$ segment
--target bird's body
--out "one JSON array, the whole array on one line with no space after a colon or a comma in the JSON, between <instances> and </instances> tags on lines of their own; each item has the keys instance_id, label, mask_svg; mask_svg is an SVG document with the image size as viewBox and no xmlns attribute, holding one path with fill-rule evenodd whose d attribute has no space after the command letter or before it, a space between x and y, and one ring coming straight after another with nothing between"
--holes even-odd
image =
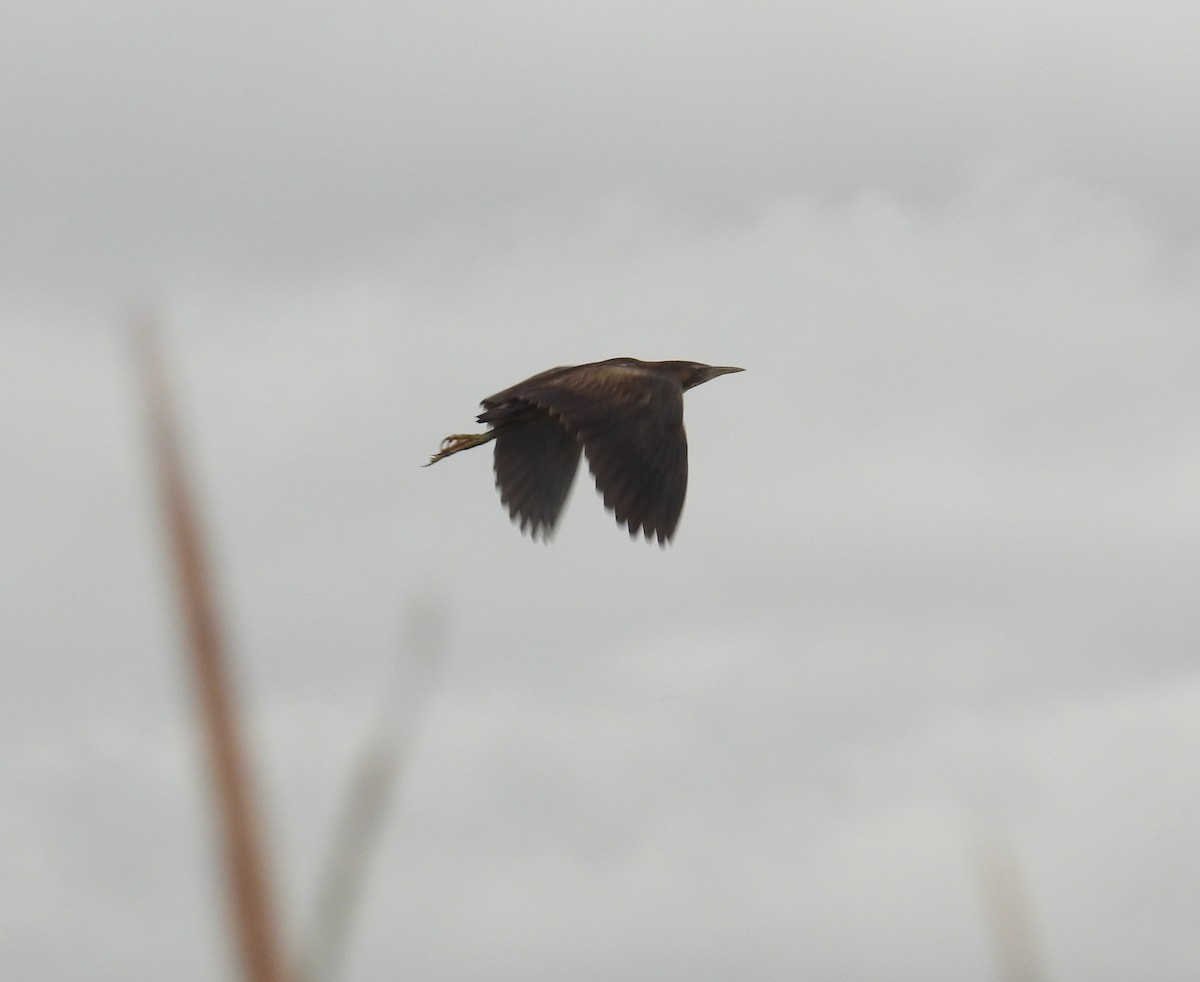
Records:
<instances>
[{"instance_id":1,"label":"bird's body","mask_svg":"<svg viewBox=\"0 0 1200 982\"><path fill-rule=\"evenodd\" d=\"M448 436L430 464L458 452L495 440L494 462L497 486L512 518L535 537L551 535L569 491L583 451L607 506L634 537L639 532L664 544L672 537L681 513L687 486L687 445L683 422L683 392L715 377L742 369L679 361L645 362L630 358L619 358L545 371L483 400L478 421L492 427L485 433Z\"/></svg>"}]
</instances>

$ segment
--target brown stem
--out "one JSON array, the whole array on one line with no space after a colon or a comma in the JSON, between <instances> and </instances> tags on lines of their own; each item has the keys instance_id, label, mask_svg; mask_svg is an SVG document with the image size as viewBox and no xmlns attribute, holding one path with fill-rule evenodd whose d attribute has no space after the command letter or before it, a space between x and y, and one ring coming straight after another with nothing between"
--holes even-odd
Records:
<instances>
[{"instance_id":1,"label":"brown stem","mask_svg":"<svg viewBox=\"0 0 1200 982\"><path fill-rule=\"evenodd\" d=\"M204 539L184 469L163 366L153 326L144 322L136 331L135 340L149 426L150 444L195 686L200 722L205 733L232 926L237 943L242 978L250 982L284 982L275 912L270 893L264 851L252 798L246 757L240 735L234 695L212 587L212 577L204 547Z\"/></svg>"}]
</instances>

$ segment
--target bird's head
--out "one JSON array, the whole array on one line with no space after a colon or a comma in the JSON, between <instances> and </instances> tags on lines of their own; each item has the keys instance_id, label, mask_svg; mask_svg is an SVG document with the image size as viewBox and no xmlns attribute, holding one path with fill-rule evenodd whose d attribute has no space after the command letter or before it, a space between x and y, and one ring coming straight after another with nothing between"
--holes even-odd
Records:
<instances>
[{"instance_id":1,"label":"bird's head","mask_svg":"<svg viewBox=\"0 0 1200 982\"><path fill-rule=\"evenodd\" d=\"M669 369L679 380L682 387L685 391L722 375L744 371L740 367L714 366L699 363L682 361L662 362L663 367Z\"/></svg>"}]
</instances>

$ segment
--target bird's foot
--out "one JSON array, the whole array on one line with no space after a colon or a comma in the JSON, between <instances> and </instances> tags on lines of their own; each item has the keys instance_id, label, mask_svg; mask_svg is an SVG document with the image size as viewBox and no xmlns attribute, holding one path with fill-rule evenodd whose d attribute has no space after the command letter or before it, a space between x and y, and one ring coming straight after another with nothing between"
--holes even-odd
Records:
<instances>
[{"instance_id":1,"label":"bird's foot","mask_svg":"<svg viewBox=\"0 0 1200 982\"><path fill-rule=\"evenodd\" d=\"M488 442L494 438L494 433L489 432L478 434L454 434L446 437L441 442L439 451L435 454L425 466L429 466L453 454Z\"/></svg>"}]
</instances>

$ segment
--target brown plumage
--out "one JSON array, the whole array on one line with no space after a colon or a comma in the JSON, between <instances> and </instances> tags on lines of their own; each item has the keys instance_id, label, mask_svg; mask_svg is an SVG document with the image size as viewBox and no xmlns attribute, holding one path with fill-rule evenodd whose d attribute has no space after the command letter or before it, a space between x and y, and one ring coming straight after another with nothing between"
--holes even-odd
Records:
<instances>
[{"instance_id":1,"label":"brown plumage","mask_svg":"<svg viewBox=\"0 0 1200 982\"><path fill-rule=\"evenodd\" d=\"M687 482L687 446L683 420L683 392L715 377L743 369L679 361L645 362L630 358L616 358L601 362L550 369L483 400L478 420L492 427L484 433L449 435L428 464L495 439L494 465L496 484L512 519L536 538L552 534L568 494L583 451L607 507L635 538L639 531L663 545L673 536L683 507Z\"/></svg>"}]
</instances>

